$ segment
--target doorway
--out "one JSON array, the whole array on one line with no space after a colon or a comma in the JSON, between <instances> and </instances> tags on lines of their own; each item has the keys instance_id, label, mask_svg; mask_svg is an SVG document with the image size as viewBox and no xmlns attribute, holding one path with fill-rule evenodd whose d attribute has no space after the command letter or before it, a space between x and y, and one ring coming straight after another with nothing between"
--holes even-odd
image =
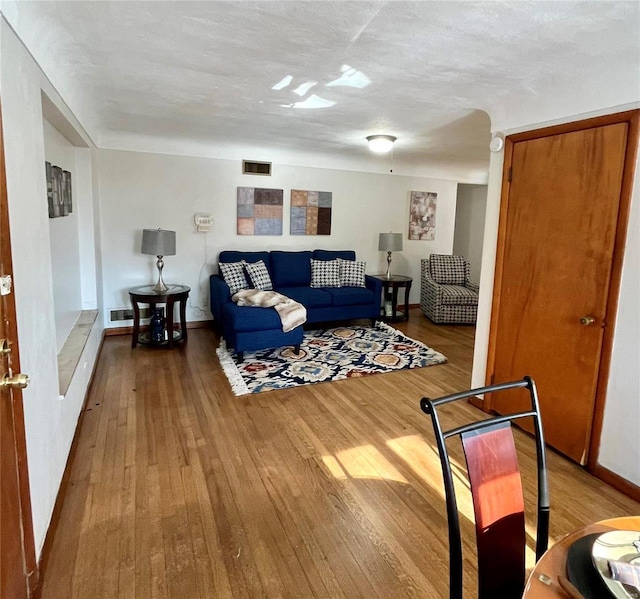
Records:
<instances>
[{"instance_id":1,"label":"doorway","mask_svg":"<svg viewBox=\"0 0 640 599\"><path fill-rule=\"evenodd\" d=\"M546 442L580 464L585 464L596 453L599 440L615 318L638 135L638 110L511 136L507 138L487 373L488 382L497 382L532 376L538 385ZM485 400L485 409L505 413L522 408L516 397Z\"/></svg>"},{"instance_id":2,"label":"doorway","mask_svg":"<svg viewBox=\"0 0 640 599\"><path fill-rule=\"evenodd\" d=\"M5 166L1 110L0 108L0 274L2 281L0 296L0 377L3 383L0 387L0 512L1 516L0 553L0 597L27 599L38 582L38 572L36 563L26 455L26 445L21 387L25 385L20 379L20 365L12 275L12 263Z\"/></svg>"}]
</instances>

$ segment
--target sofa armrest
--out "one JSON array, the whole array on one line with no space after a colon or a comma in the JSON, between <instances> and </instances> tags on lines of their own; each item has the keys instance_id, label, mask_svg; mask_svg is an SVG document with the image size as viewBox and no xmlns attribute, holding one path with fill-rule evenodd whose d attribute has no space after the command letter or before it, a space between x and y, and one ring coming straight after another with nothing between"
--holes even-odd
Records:
<instances>
[{"instance_id":1,"label":"sofa armrest","mask_svg":"<svg viewBox=\"0 0 640 599\"><path fill-rule=\"evenodd\" d=\"M220 275L210 275L210 302L211 310L216 326L221 326L222 320L222 305L231 301L230 289L223 279Z\"/></svg>"},{"instance_id":2,"label":"sofa armrest","mask_svg":"<svg viewBox=\"0 0 640 599\"><path fill-rule=\"evenodd\" d=\"M366 288L371 290L374 292L375 312L376 316L380 314L381 306L382 282L378 279L369 275L365 275L365 282Z\"/></svg>"}]
</instances>

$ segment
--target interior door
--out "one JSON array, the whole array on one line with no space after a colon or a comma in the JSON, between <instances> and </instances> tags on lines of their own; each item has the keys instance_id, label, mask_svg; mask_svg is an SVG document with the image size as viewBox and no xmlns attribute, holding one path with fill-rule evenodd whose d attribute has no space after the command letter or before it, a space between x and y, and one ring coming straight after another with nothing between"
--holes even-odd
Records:
<instances>
[{"instance_id":1,"label":"interior door","mask_svg":"<svg viewBox=\"0 0 640 599\"><path fill-rule=\"evenodd\" d=\"M2 284L0 294L0 597L8 599L21 599L29 597L31 589L37 583L37 577L29 492L21 389L27 381L20 371L13 289L8 279L12 274L11 252L1 114L0 109L0 275Z\"/></svg>"},{"instance_id":2,"label":"interior door","mask_svg":"<svg viewBox=\"0 0 640 599\"><path fill-rule=\"evenodd\" d=\"M494 317L492 321L494 382L510 381L531 374L538 386L545 437L549 444L577 462L586 463L597 389L607 309L629 127L628 123L620 122L514 142L512 148L510 183L503 189L502 229L503 241L501 263L497 269L497 291L494 295ZM524 408L515 397L505 393L491 401L491 408L501 414Z\"/></svg>"}]
</instances>

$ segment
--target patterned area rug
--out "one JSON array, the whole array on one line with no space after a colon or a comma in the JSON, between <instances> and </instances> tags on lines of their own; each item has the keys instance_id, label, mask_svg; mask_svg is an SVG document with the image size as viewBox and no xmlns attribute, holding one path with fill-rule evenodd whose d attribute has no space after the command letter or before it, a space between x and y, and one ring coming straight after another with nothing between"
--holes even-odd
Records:
<instances>
[{"instance_id":1,"label":"patterned area rug","mask_svg":"<svg viewBox=\"0 0 640 599\"><path fill-rule=\"evenodd\" d=\"M242 364L235 364L233 353L227 350L223 340L217 351L218 357L235 395L242 395L317 383L371 375L405 369L425 367L446 362L446 357L420 342L408 337L386 324L380 322L374 327L346 327L305 332L299 355L290 347L252 352L246 352Z\"/></svg>"}]
</instances>

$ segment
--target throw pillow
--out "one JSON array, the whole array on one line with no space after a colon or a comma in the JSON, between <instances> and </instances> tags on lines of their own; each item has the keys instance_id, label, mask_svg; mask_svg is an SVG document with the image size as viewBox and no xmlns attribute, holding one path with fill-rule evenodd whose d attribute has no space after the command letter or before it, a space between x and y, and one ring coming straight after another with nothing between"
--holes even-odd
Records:
<instances>
[{"instance_id":1,"label":"throw pillow","mask_svg":"<svg viewBox=\"0 0 640 599\"><path fill-rule=\"evenodd\" d=\"M365 273L366 263L362 261L346 260L338 259L340 268L340 282L341 286L360 287L366 287L365 280Z\"/></svg>"},{"instance_id":2,"label":"throw pillow","mask_svg":"<svg viewBox=\"0 0 640 599\"><path fill-rule=\"evenodd\" d=\"M272 282L264 260L259 260L258 262L252 263L245 262L245 267L251 281L253 288L264 291L268 291L273 289Z\"/></svg>"},{"instance_id":3,"label":"throw pillow","mask_svg":"<svg viewBox=\"0 0 640 599\"><path fill-rule=\"evenodd\" d=\"M249 285L245 276L244 267L244 261L229 263L219 263L219 270L226 284L229 286L231 295L240 290L248 289Z\"/></svg>"},{"instance_id":4,"label":"throw pillow","mask_svg":"<svg viewBox=\"0 0 640 599\"><path fill-rule=\"evenodd\" d=\"M311 288L336 287L340 287L340 268L338 259L327 261L317 260L311 259Z\"/></svg>"}]
</instances>

